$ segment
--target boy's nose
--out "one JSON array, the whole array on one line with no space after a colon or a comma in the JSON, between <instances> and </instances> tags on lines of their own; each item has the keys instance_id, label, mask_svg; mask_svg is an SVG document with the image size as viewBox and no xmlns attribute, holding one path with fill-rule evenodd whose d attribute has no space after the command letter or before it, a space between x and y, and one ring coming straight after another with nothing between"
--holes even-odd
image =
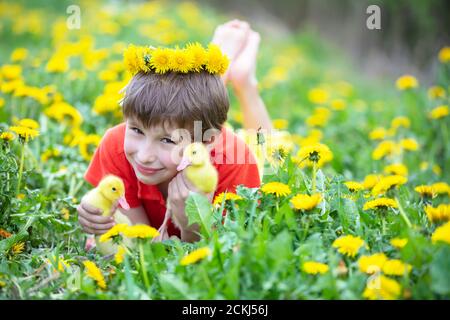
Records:
<instances>
[{"instance_id":1,"label":"boy's nose","mask_svg":"<svg viewBox=\"0 0 450 320\"><path fill-rule=\"evenodd\" d=\"M143 165L151 163L155 161L156 160L156 156L152 148L142 148L137 154L137 160Z\"/></svg>"}]
</instances>

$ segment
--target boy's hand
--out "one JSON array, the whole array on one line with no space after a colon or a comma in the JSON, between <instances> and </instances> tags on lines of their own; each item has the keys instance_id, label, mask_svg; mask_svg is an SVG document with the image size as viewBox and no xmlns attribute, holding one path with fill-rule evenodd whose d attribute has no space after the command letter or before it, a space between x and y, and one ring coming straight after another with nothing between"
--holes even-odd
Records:
<instances>
[{"instance_id":1,"label":"boy's hand","mask_svg":"<svg viewBox=\"0 0 450 320\"><path fill-rule=\"evenodd\" d=\"M77 207L78 217L78 221L82 228L86 233L99 235L104 233L114 226L115 222L113 216L107 217L102 216L102 210L92 206L86 202L85 197L83 197L80 203ZM115 212L118 206L118 203L115 203L112 208L111 213Z\"/></svg>"},{"instance_id":2,"label":"boy's hand","mask_svg":"<svg viewBox=\"0 0 450 320\"><path fill-rule=\"evenodd\" d=\"M188 197L190 192L195 192L203 194L211 201L214 194L214 192L209 193L205 194L195 188L185 176L183 171L181 171L173 178L169 184L168 189L168 201L170 201L170 205L172 213L172 218L174 223L183 231L194 231L199 227L194 225L188 227L188 220L187 216L185 212L185 203Z\"/></svg>"},{"instance_id":3,"label":"boy's hand","mask_svg":"<svg viewBox=\"0 0 450 320\"><path fill-rule=\"evenodd\" d=\"M238 20L235 19L217 27L215 30L212 42L220 47L223 52L227 55L230 60L230 66L227 71L222 77L223 81L226 83L228 79L229 71L234 61L240 52L244 47L250 30L250 26L247 22Z\"/></svg>"},{"instance_id":4,"label":"boy's hand","mask_svg":"<svg viewBox=\"0 0 450 320\"><path fill-rule=\"evenodd\" d=\"M257 32L250 30L247 40L243 49L239 54L234 61L230 66L229 71L229 80L232 84L234 89L237 93L241 93L246 90L256 88L257 84L256 73L256 65L258 50L259 50L260 36Z\"/></svg>"}]
</instances>

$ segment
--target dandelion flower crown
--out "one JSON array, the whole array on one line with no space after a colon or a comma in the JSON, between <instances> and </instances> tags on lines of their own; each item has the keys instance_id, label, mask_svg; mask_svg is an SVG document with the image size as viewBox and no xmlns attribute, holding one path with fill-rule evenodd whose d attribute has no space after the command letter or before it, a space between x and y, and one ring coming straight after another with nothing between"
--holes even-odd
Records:
<instances>
[{"instance_id":1,"label":"dandelion flower crown","mask_svg":"<svg viewBox=\"0 0 450 320\"><path fill-rule=\"evenodd\" d=\"M227 56L223 54L218 46L210 43L206 49L200 43L192 43L183 48L177 47L173 49L169 48L137 46L130 44L124 53L124 62L126 67L133 75L141 71L145 73L154 72L160 74L171 72L177 72L182 73L206 71L212 74L224 74L227 69L229 64L229 60Z\"/></svg>"}]
</instances>

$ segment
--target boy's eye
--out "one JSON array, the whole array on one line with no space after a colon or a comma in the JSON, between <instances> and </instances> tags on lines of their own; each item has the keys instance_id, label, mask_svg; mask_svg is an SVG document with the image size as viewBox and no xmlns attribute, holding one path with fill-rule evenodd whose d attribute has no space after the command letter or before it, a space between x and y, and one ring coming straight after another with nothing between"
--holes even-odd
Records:
<instances>
[{"instance_id":1,"label":"boy's eye","mask_svg":"<svg viewBox=\"0 0 450 320\"><path fill-rule=\"evenodd\" d=\"M168 138L162 138L161 141L165 143L174 144L176 144L174 141Z\"/></svg>"},{"instance_id":2,"label":"boy's eye","mask_svg":"<svg viewBox=\"0 0 450 320\"><path fill-rule=\"evenodd\" d=\"M132 127L131 130L138 134L143 134L143 132L139 129L135 127Z\"/></svg>"}]
</instances>

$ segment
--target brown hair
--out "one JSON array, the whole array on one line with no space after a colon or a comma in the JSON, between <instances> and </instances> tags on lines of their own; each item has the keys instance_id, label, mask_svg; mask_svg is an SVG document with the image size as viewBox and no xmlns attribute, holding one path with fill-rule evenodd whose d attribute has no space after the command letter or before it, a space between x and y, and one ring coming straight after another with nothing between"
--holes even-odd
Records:
<instances>
[{"instance_id":1,"label":"brown hair","mask_svg":"<svg viewBox=\"0 0 450 320\"><path fill-rule=\"evenodd\" d=\"M192 128L195 121L201 121L203 133L209 129L221 129L223 124L226 120L229 107L229 97L220 76L210 74L205 71L182 74L173 72L162 74L138 72L127 85L122 107L125 118L133 118L139 120L146 128L156 125L163 125L167 122L177 125L182 128Z\"/></svg>"}]
</instances>

